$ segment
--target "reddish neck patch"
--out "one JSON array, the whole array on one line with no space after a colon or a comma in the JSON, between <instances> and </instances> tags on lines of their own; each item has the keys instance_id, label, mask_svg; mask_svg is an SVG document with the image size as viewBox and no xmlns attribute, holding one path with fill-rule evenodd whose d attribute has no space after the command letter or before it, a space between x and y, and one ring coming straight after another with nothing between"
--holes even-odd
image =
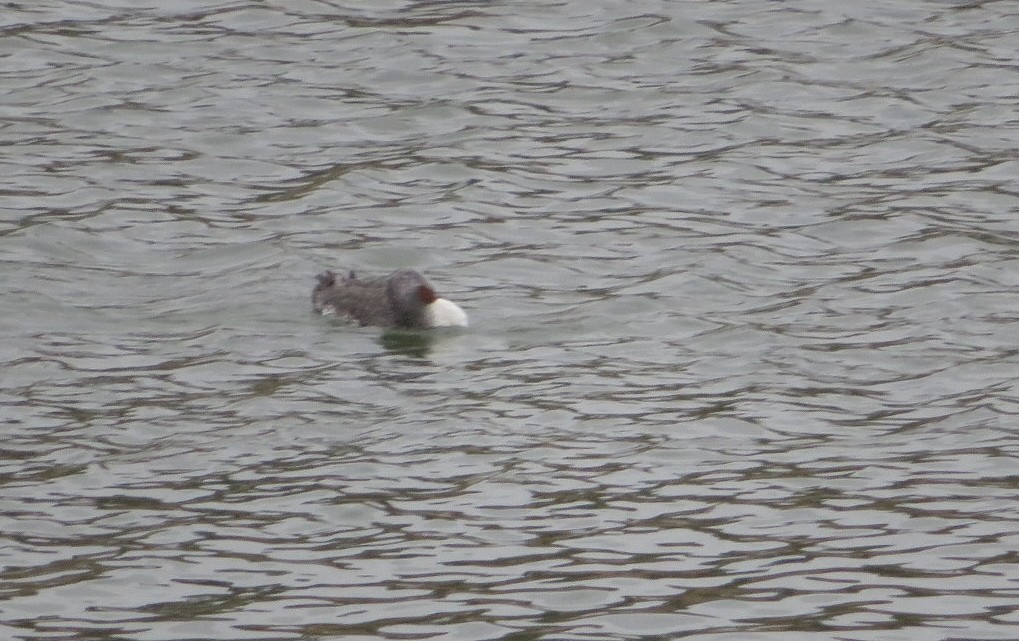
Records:
<instances>
[{"instance_id":1,"label":"reddish neck patch","mask_svg":"<svg viewBox=\"0 0 1019 641\"><path fill-rule=\"evenodd\" d=\"M418 296L421 301L425 304L431 304L438 298L433 289L427 286L420 286L418 289Z\"/></svg>"}]
</instances>

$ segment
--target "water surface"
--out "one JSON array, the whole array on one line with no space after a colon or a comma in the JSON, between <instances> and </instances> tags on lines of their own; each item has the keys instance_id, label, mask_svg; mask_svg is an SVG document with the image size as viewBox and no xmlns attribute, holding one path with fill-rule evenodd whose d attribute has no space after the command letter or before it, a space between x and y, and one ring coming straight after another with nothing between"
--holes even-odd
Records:
<instances>
[{"instance_id":1,"label":"water surface","mask_svg":"<svg viewBox=\"0 0 1019 641\"><path fill-rule=\"evenodd\" d=\"M1017 18L1005 2L589 2L585 3L385 2L365 6L320 2L109 2L12 3L0 17L0 142L5 150L0 246L4 308L0 397L0 636L13 639L504 639L849 639L854 640L1009 639L1017 637L1017 277ZM315 318L308 301L314 273L326 268L382 273L416 268L471 314L471 330L413 340Z\"/></svg>"}]
</instances>

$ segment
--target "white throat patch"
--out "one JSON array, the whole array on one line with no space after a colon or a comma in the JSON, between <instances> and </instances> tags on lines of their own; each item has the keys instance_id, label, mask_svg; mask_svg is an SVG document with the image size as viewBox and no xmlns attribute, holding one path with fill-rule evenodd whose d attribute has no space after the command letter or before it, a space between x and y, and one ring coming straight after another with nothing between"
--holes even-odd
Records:
<instances>
[{"instance_id":1,"label":"white throat patch","mask_svg":"<svg viewBox=\"0 0 1019 641\"><path fill-rule=\"evenodd\" d=\"M446 299L438 298L424 308L425 314L429 326L434 327L444 327L455 326L466 327L468 324L468 318L464 310L454 303Z\"/></svg>"}]
</instances>

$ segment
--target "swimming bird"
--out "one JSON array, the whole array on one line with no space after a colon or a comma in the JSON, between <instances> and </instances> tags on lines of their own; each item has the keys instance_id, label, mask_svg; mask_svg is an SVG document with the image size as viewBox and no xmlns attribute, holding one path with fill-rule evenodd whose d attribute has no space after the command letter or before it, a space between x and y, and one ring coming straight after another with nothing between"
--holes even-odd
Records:
<instances>
[{"instance_id":1,"label":"swimming bird","mask_svg":"<svg viewBox=\"0 0 1019 641\"><path fill-rule=\"evenodd\" d=\"M415 329L425 329L454 326L468 326L467 314L457 304L438 296L430 284L415 270L399 270L384 278L359 279L352 270L346 277L338 277L333 271L326 271L317 275L317 283L313 289L312 298L314 310L324 315L345 316L362 325Z\"/></svg>"}]
</instances>

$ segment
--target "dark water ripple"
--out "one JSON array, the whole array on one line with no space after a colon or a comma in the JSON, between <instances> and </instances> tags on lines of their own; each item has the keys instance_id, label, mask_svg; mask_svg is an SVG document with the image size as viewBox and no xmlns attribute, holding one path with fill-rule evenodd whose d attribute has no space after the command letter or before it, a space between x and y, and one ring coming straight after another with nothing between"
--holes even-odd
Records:
<instances>
[{"instance_id":1,"label":"dark water ripple","mask_svg":"<svg viewBox=\"0 0 1019 641\"><path fill-rule=\"evenodd\" d=\"M15 639L801 639L1014 639L1017 617L1017 241L1016 21L1007 3L627 2L574 4L397 2L347 7L328 2L230 2L48 2L9 4L0 15L0 141L6 150L0 230L6 341L0 342L0 637ZM330 325L306 313L311 275L325 266L376 272L414 266L470 310L471 331L425 339Z\"/></svg>"}]
</instances>

